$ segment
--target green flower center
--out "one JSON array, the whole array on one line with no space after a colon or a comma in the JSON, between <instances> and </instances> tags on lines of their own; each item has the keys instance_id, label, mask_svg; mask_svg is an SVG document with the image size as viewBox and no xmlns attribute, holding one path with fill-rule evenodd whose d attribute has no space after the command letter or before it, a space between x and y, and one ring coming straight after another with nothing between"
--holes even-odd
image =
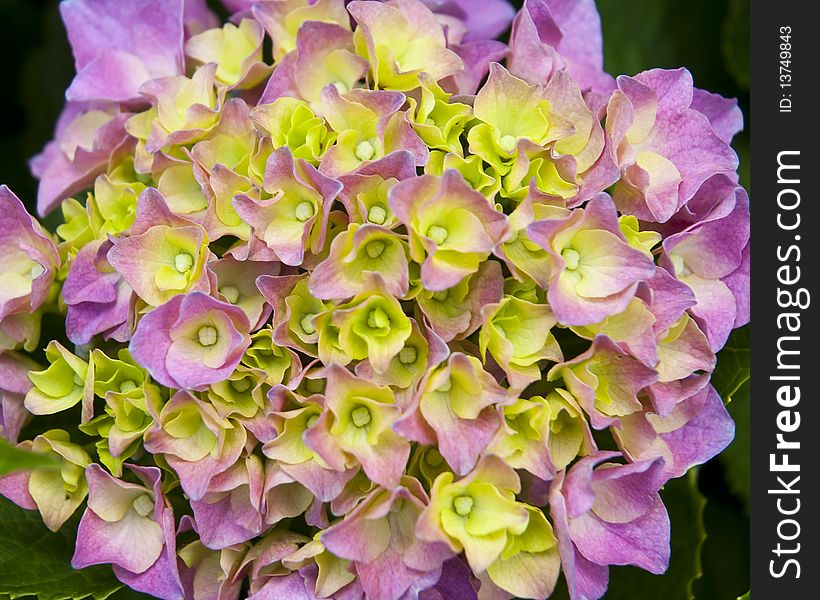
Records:
<instances>
[{"instance_id":1,"label":"green flower center","mask_svg":"<svg viewBox=\"0 0 820 600\"><path fill-rule=\"evenodd\" d=\"M309 428L313 426L319 420L319 416L314 414L310 416L306 422L306 428Z\"/></svg>"},{"instance_id":2,"label":"green flower center","mask_svg":"<svg viewBox=\"0 0 820 600\"><path fill-rule=\"evenodd\" d=\"M235 305L238 300L240 295L239 291L236 287L232 286L223 286L219 291L226 300L228 302Z\"/></svg>"},{"instance_id":3,"label":"green flower center","mask_svg":"<svg viewBox=\"0 0 820 600\"><path fill-rule=\"evenodd\" d=\"M453 506L456 513L460 516L468 516L471 512L474 505L474 501L472 497L468 495L463 495L454 499Z\"/></svg>"},{"instance_id":4,"label":"green flower center","mask_svg":"<svg viewBox=\"0 0 820 600\"><path fill-rule=\"evenodd\" d=\"M449 290L443 290L441 291L437 291L432 294L432 298L438 302L442 302L446 300L449 296Z\"/></svg>"},{"instance_id":5,"label":"green flower center","mask_svg":"<svg viewBox=\"0 0 820 600\"><path fill-rule=\"evenodd\" d=\"M385 249L385 242L377 240L370 242L365 249L367 254L370 258L375 259L382 255Z\"/></svg>"},{"instance_id":6,"label":"green flower center","mask_svg":"<svg viewBox=\"0 0 820 600\"><path fill-rule=\"evenodd\" d=\"M128 392L137 388L137 384L133 380L125 380L120 383L119 390L122 394Z\"/></svg>"},{"instance_id":7,"label":"green flower center","mask_svg":"<svg viewBox=\"0 0 820 600\"><path fill-rule=\"evenodd\" d=\"M579 253L575 250L571 248L568 248L562 251L561 255L565 262L567 270L576 270L578 267L580 259Z\"/></svg>"},{"instance_id":8,"label":"green flower center","mask_svg":"<svg viewBox=\"0 0 820 600\"><path fill-rule=\"evenodd\" d=\"M359 406L351 412L351 418L355 426L359 428L365 427L367 425L371 422L371 417L370 410L365 406Z\"/></svg>"},{"instance_id":9,"label":"green flower center","mask_svg":"<svg viewBox=\"0 0 820 600\"><path fill-rule=\"evenodd\" d=\"M304 222L311 218L314 215L315 211L313 204L307 201L302 201L295 207L294 214L295 218L300 222Z\"/></svg>"},{"instance_id":10,"label":"green flower center","mask_svg":"<svg viewBox=\"0 0 820 600\"><path fill-rule=\"evenodd\" d=\"M368 210L368 221L372 223L381 225L386 221L387 217L387 210L380 204L375 204Z\"/></svg>"},{"instance_id":11,"label":"green flower center","mask_svg":"<svg viewBox=\"0 0 820 600\"><path fill-rule=\"evenodd\" d=\"M412 346L407 346L401 350L399 354L399 361L405 365L409 365L415 363L417 359L418 354L416 348Z\"/></svg>"},{"instance_id":12,"label":"green flower center","mask_svg":"<svg viewBox=\"0 0 820 600\"><path fill-rule=\"evenodd\" d=\"M154 506L150 496L146 494L142 494L133 501L132 505L134 509L140 516L145 517L152 513Z\"/></svg>"},{"instance_id":13,"label":"green flower center","mask_svg":"<svg viewBox=\"0 0 820 600\"><path fill-rule=\"evenodd\" d=\"M340 94L342 94L350 90L349 89L348 87L344 82L340 81L335 81L334 83L333 81L333 86L337 89Z\"/></svg>"},{"instance_id":14,"label":"green flower center","mask_svg":"<svg viewBox=\"0 0 820 600\"><path fill-rule=\"evenodd\" d=\"M367 318L367 324L370 329L382 329L388 327L390 323L389 317L387 315L381 308L376 308L371 310Z\"/></svg>"},{"instance_id":15,"label":"green flower center","mask_svg":"<svg viewBox=\"0 0 820 600\"><path fill-rule=\"evenodd\" d=\"M505 135L500 138L499 143L500 147L507 153L511 153L515 150L517 141L516 137L509 135Z\"/></svg>"},{"instance_id":16,"label":"green flower center","mask_svg":"<svg viewBox=\"0 0 820 600\"><path fill-rule=\"evenodd\" d=\"M197 333L197 337L199 342L201 346L208 347L212 346L217 343L218 337L218 332L214 327L210 326L204 326L199 329Z\"/></svg>"},{"instance_id":17,"label":"green flower center","mask_svg":"<svg viewBox=\"0 0 820 600\"><path fill-rule=\"evenodd\" d=\"M366 140L361 142L356 146L355 151L355 156L360 160L364 161L369 160L374 156L376 151L375 148L371 142Z\"/></svg>"},{"instance_id":18,"label":"green flower center","mask_svg":"<svg viewBox=\"0 0 820 600\"><path fill-rule=\"evenodd\" d=\"M312 321L315 316L312 312L304 315L300 321L300 325L302 329L306 334L311 335L316 331Z\"/></svg>"},{"instance_id":19,"label":"green flower center","mask_svg":"<svg viewBox=\"0 0 820 600\"><path fill-rule=\"evenodd\" d=\"M447 229L441 226L437 225L432 225L427 231L426 235L438 245L442 244L447 240L449 233Z\"/></svg>"},{"instance_id":20,"label":"green flower center","mask_svg":"<svg viewBox=\"0 0 820 600\"><path fill-rule=\"evenodd\" d=\"M73 381L76 386L83 387L84 385L84 381L80 376L79 374L75 373L73 376Z\"/></svg>"},{"instance_id":21,"label":"green flower center","mask_svg":"<svg viewBox=\"0 0 820 600\"><path fill-rule=\"evenodd\" d=\"M175 256L174 261L174 265L176 270L180 273L185 273L191 269L194 262L193 258L190 253L181 252Z\"/></svg>"},{"instance_id":22,"label":"green flower center","mask_svg":"<svg viewBox=\"0 0 820 600\"><path fill-rule=\"evenodd\" d=\"M248 378L243 378L239 380L234 380L230 381L230 387L235 391L241 393L245 392L252 386Z\"/></svg>"}]
</instances>

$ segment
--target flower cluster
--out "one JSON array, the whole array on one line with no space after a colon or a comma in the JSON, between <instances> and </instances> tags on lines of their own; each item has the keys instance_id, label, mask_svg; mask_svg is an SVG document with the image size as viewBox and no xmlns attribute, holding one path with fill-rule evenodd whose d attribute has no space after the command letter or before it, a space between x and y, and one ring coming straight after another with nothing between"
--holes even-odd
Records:
<instances>
[{"instance_id":1,"label":"flower cluster","mask_svg":"<svg viewBox=\"0 0 820 600\"><path fill-rule=\"evenodd\" d=\"M20 471L0 478L0 493L41 515L52 531L82 509L73 566L109 563L122 583L160 598L440 600L549 597L562 571L572 600L598 600L606 591L610 565L632 565L660 574L668 566L670 522L658 490L669 480L718 454L733 438L733 423L708 379L731 330L749 321L749 209L730 142L743 125L736 103L696 88L687 70L653 70L614 79L602 70L600 23L592 0L527 0L518 14L503 0L225 0L231 19L221 26L202 0L66 0L60 5L77 69L54 140L32 162L41 216L60 208L63 224L47 233L6 186L0 187L0 434L59 463L61 468ZM508 44L493 40L510 29Z\"/></svg>"}]
</instances>

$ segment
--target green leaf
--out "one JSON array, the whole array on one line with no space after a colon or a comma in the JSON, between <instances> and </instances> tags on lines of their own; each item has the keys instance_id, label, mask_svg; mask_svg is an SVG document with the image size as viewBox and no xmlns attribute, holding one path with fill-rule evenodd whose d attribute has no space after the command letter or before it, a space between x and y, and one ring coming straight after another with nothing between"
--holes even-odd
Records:
<instances>
[{"instance_id":1,"label":"green leaf","mask_svg":"<svg viewBox=\"0 0 820 600\"><path fill-rule=\"evenodd\" d=\"M106 600L147 600L155 597L138 592L132 589L127 586L123 586Z\"/></svg>"},{"instance_id":2,"label":"green leaf","mask_svg":"<svg viewBox=\"0 0 820 600\"><path fill-rule=\"evenodd\" d=\"M719 457L726 474L726 478L732 493L744 503L748 512L750 483L750 404L749 400L750 388L750 330L748 325L733 332L724 348L719 352L717 367L712 377L712 383L723 399L728 403L727 408L736 425L735 439Z\"/></svg>"},{"instance_id":3,"label":"green leaf","mask_svg":"<svg viewBox=\"0 0 820 600\"><path fill-rule=\"evenodd\" d=\"M737 599L738 600L750 600L750 592L747 592L747 593Z\"/></svg>"},{"instance_id":4,"label":"green leaf","mask_svg":"<svg viewBox=\"0 0 820 600\"><path fill-rule=\"evenodd\" d=\"M750 572L749 557L749 519L739 502L724 491L717 495L710 496L703 516L708 538L702 549L703 576L696 583L696 600L727 600L736 598L749 589ZM705 476L701 483L707 490L710 486ZM714 470L715 465L702 469L701 475L706 475L707 468Z\"/></svg>"},{"instance_id":5,"label":"green leaf","mask_svg":"<svg viewBox=\"0 0 820 600\"><path fill-rule=\"evenodd\" d=\"M751 163L750 148L750 140L747 122L744 132L734 138L731 145L737 154L740 163L738 168L739 180L741 186L748 191L751 191L750 182L750 167ZM744 117L748 120L748 115Z\"/></svg>"},{"instance_id":6,"label":"green leaf","mask_svg":"<svg viewBox=\"0 0 820 600\"><path fill-rule=\"evenodd\" d=\"M729 412L735 422L736 429L735 438L731 444L719 455L719 459L723 465L727 482L732 493L743 502L748 513L750 497L750 462L749 458L751 450L750 433L750 409L749 396L751 384L748 380L737 391L728 407Z\"/></svg>"},{"instance_id":7,"label":"green leaf","mask_svg":"<svg viewBox=\"0 0 820 600\"><path fill-rule=\"evenodd\" d=\"M667 9L664 3L651 0L635 0L628 4L614 0L598 0L597 5L601 18L604 43L604 68L613 75L625 74L632 75L656 65L671 65L675 58L673 45L669 43L663 44L659 43L663 30ZM634 17L638 11L641 16L640 26L636 27ZM647 48L653 48L654 55L647 55Z\"/></svg>"},{"instance_id":8,"label":"green leaf","mask_svg":"<svg viewBox=\"0 0 820 600\"><path fill-rule=\"evenodd\" d=\"M751 374L750 363L750 326L747 325L732 332L725 346L718 354L718 363L711 379L712 384L726 403L730 403L737 392L750 378Z\"/></svg>"},{"instance_id":9,"label":"green leaf","mask_svg":"<svg viewBox=\"0 0 820 600\"><path fill-rule=\"evenodd\" d=\"M40 600L84 599L105 600L122 586L108 566L96 566L74 571L70 564L74 549L76 532L80 510L57 532L51 532L44 526L38 513L22 509L5 499L0 497L0 590L0 597L17 598L34 595Z\"/></svg>"},{"instance_id":10,"label":"green leaf","mask_svg":"<svg viewBox=\"0 0 820 600\"><path fill-rule=\"evenodd\" d=\"M606 70L616 76L620 74L632 75L650 68L674 68L685 66L694 74L697 87L727 93L734 84L720 56L723 35L722 26L728 12L727 3L710 0L668 0L661 2L657 0L598 0L596 4L601 17L604 45L604 65Z\"/></svg>"},{"instance_id":11,"label":"green leaf","mask_svg":"<svg viewBox=\"0 0 820 600\"><path fill-rule=\"evenodd\" d=\"M4 438L0 437L0 475L4 475L16 471L38 468L55 469L59 468L59 463L54 459L46 455L36 453L16 447Z\"/></svg>"},{"instance_id":12,"label":"green leaf","mask_svg":"<svg viewBox=\"0 0 820 600\"><path fill-rule=\"evenodd\" d=\"M749 20L750 2L742 0L729 0L729 11L723 24L723 30L722 51L727 69L740 89L749 90L750 82L749 72L750 64L749 46L750 32Z\"/></svg>"},{"instance_id":13,"label":"green leaf","mask_svg":"<svg viewBox=\"0 0 820 600\"><path fill-rule=\"evenodd\" d=\"M610 571L610 584L604 600L635 600L636 590L640 590L640 600L693 600L694 596L692 588L693 584L701 575L701 548L706 536L703 524L703 513L706 501L697 488L697 469L691 469L687 475L669 482L660 493L669 513L671 524L671 558L669 567L665 574L657 576L633 567L613 567Z\"/></svg>"}]
</instances>

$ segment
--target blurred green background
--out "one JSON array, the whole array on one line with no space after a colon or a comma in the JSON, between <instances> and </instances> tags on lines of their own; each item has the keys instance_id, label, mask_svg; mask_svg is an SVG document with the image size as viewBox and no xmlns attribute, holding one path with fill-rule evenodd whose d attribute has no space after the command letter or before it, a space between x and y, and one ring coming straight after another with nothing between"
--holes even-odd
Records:
<instances>
[{"instance_id":1,"label":"blurred green background","mask_svg":"<svg viewBox=\"0 0 820 600\"><path fill-rule=\"evenodd\" d=\"M673 521L673 563L667 576L657 577L622 568L613 569L613 582L605 599L656 600L733 600L749 589L749 472L748 328L735 333L721 356L714 384L727 400L738 427L736 440L720 457L689 477L670 483L664 493ZM597 0L603 23L606 69L614 75L633 74L652 67L689 67L697 86L730 97L737 97L746 119L746 129L733 143L741 159L741 184L749 186L749 6L746 0ZM73 76L73 62L57 10L57 0L0 0L0 70L5 84L0 96L0 183L7 183L33 211L37 185L28 172L27 162L49 139L63 102L63 92ZM11 590L3 588L7 576L0 563L0 599ZM139 597L125 592L117 592L113 598ZM58 547L45 543L45 551Z\"/></svg>"}]
</instances>

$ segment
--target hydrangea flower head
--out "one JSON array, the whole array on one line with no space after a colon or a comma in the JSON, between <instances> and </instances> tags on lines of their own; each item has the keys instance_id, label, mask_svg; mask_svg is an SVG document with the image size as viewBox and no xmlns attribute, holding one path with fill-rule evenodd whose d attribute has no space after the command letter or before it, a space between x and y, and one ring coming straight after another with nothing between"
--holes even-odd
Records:
<instances>
[{"instance_id":1,"label":"hydrangea flower head","mask_svg":"<svg viewBox=\"0 0 820 600\"><path fill-rule=\"evenodd\" d=\"M689 71L657 69L615 79L603 71L600 22L592 0L526 0L518 13L504 0L225 0L225 24L200 1L63 0L61 8L77 70L53 139L30 165L40 181L37 209L60 223L49 233L5 185L0 193L0 436L53 464L0 476L0 492L57 530L82 511L73 566L110 564L120 582L158 598L397 600L549 598L563 576L572 600L597 600L606 593L610 568L630 564L658 575L670 564L669 520L659 489L724 450L735 428L709 377L731 330L749 322L749 204L730 143L743 121L735 102L696 88ZM509 44L495 40L509 28Z\"/></svg>"}]
</instances>

